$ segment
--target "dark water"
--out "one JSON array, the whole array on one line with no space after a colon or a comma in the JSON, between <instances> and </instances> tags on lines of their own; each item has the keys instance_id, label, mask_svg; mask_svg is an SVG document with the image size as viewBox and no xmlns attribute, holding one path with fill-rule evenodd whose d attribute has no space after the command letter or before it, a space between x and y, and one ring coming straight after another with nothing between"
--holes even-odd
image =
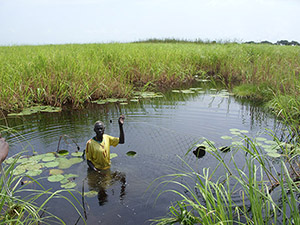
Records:
<instances>
[{"instance_id":1,"label":"dark water","mask_svg":"<svg viewBox=\"0 0 300 225\"><path fill-rule=\"evenodd\" d=\"M215 142L216 146L230 145L229 141L222 139L221 136L230 135L230 129L235 128L249 131L248 136L255 136L263 132L267 129L278 130L278 123L272 116L261 109L248 103L241 103L232 96L222 97L224 92L213 90L206 90L205 93L188 94L174 93L169 93L163 98L133 102L127 105L111 104L103 106L93 105L81 110L70 110L52 114L46 113L17 118L8 119L8 125L14 128L14 132L5 134L10 144L10 155L14 155L24 149L30 153L34 150L40 153L56 151L59 137L64 134L71 136L83 151L87 140L94 136L93 127L95 121L102 120L106 125L106 133L115 136L119 136L117 120L120 114L125 114L126 118L124 126L125 134L125 144L110 148L112 153L117 153L118 157L112 159L111 170L104 174L99 174L89 171L85 161L72 167L68 171L79 175L75 181L77 185L75 189L79 192L92 190L98 192L97 196L85 198L85 207L87 215L87 224L150 224L150 219L166 215L170 202L179 199L176 195L165 193L155 200L159 192L166 189L162 187L155 189L158 182L149 187L150 183L158 177L181 170L185 171L189 170L179 157L183 159L196 171L202 172L205 167L213 169L218 165L214 157L207 153L200 160L191 153L185 155L195 142L199 141L204 137ZM78 218L77 214L70 204L61 199L52 201L49 205L48 210L59 216L68 224L75 224ZM71 152L76 150L76 146L70 142L69 144L62 142L61 148L66 149ZM40 181L45 187L60 188L58 184L45 181ZM244 164L243 154L236 154L236 161L242 165ZM129 151L134 151L138 154L134 157L130 157L125 154ZM224 176L224 168L216 171L217 176ZM230 158L230 152L223 155L225 160ZM179 186L170 186L175 190L180 190ZM74 195L81 201L80 193ZM47 170L41 176L47 176ZM77 224L83 224L82 220Z\"/></svg>"}]
</instances>

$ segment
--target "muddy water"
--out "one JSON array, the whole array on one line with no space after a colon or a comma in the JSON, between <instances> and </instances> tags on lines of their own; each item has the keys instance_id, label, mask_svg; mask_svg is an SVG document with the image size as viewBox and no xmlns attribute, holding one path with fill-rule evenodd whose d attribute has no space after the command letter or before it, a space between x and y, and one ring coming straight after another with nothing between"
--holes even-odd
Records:
<instances>
[{"instance_id":1,"label":"muddy water","mask_svg":"<svg viewBox=\"0 0 300 225\"><path fill-rule=\"evenodd\" d=\"M252 136L262 135L266 128L277 131L280 127L274 118L260 108L250 104L241 102L225 92L209 89L192 94L174 93L166 93L164 98L150 99L137 102L131 102L127 105L116 104L100 105L93 105L81 110L68 110L58 113L46 113L16 118L10 118L7 122L9 126L14 128L14 132L4 134L10 143L10 156L25 149L29 155L34 151L41 153L56 151L60 135L66 134L76 141L83 151L86 141L94 136L93 127L95 121L100 120L106 124L106 133L115 136L119 135L117 120L120 114L125 114L126 118L124 126L125 134L125 144L110 148L112 152L119 155L112 159L112 165L110 171L99 174L89 170L85 161L73 166L65 171L79 175L74 181L77 185L75 195L81 203L80 192L94 191L95 195L85 198L85 208L87 224L150 224L150 219L166 215L171 201L177 200L177 196L169 193L162 194L157 200L158 193L167 188L159 186L156 190L157 181L149 187L150 183L157 178L181 170L185 171L189 170L182 160L186 162L195 170L200 172L206 167L214 169L217 165L217 161L208 152L201 158L195 157L192 151L187 154L188 150L192 150L195 143L200 142L205 138L215 142L215 146L224 146L231 145L230 141L222 139L223 135L231 135L230 129L234 128L248 131L247 135ZM77 214L70 204L60 198L51 202L47 209L60 217L68 224L75 224L78 218ZM70 140L67 142L62 141L60 148L71 152L76 150L76 146ZM48 188L59 189L60 183L50 183L46 179L41 179L41 183ZM243 165L243 154L236 154L236 161ZM129 151L134 151L138 153L133 158L125 154ZM218 169L216 175L220 176L224 175L224 169ZM40 177L48 177L49 171L45 170ZM223 155L225 160L229 160L230 152ZM180 191L180 187L172 186L167 187ZM84 224L80 220L77 224ZM79 209L83 214L85 210Z\"/></svg>"}]
</instances>

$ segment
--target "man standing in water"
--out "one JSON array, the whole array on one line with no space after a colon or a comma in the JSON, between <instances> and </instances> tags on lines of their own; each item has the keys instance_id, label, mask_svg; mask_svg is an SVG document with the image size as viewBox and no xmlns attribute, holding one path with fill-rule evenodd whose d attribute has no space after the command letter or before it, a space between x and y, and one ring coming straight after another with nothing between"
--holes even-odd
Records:
<instances>
[{"instance_id":1,"label":"man standing in water","mask_svg":"<svg viewBox=\"0 0 300 225\"><path fill-rule=\"evenodd\" d=\"M85 151L86 153L87 163L90 168L96 171L104 170L110 168L110 147L111 145L115 147L119 144L124 144L125 142L123 127L125 116L121 115L118 120L120 133L119 138L110 136L111 135L104 134L105 128L105 126L103 122L99 121L96 122L94 126L94 130L96 134L96 136L92 138L87 142Z\"/></svg>"}]
</instances>

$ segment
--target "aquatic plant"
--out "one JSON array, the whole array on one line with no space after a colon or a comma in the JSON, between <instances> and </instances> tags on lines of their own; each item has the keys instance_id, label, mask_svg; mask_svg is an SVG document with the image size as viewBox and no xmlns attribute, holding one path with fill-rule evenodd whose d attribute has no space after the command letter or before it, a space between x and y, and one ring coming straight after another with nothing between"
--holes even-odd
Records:
<instances>
[{"instance_id":1,"label":"aquatic plant","mask_svg":"<svg viewBox=\"0 0 300 225\"><path fill-rule=\"evenodd\" d=\"M216 158L220 162L217 167L223 166L225 171L224 176L220 177L215 176L216 168L205 168L201 171L197 171L187 164L184 159L181 159L187 170L186 172L180 171L176 173L160 177L153 181L149 188L155 184L155 189L162 188L157 198L167 192L175 193L180 199L169 206L169 214L162 218L152 219L153 224L172 224L176 223L185 224L283 224L298 224L300 220L299 208L300 202L298 196L300 192L299 185L300 176L298 159L300 153L299 146L279 141L272 131L268 131L272 141L262 137L251 138L245 135L242 136L244 143L243 145L235 145L234 150L227 153L223 153L211 142L207 140L202 146L207 146L206 150ZM241 168L234 158L238 150L245 153L245 166ZM223 159L226 154L231 154L230 161L234 167L230 167ZM237 131L237 129L232 129L232 133ZM266 143L269 147L263 145L262 142ZM271 152L278 154L267 154Z\"/></svg>"},{"instance_id":2,"label":"aquatic plant","mask_svg":"<svg viewBox=\"0 0 300 225\"><path fill-rule=\"evenodd\" d=\"M57 198L64 200L70 203L71 207L77 212L79 216L85 223L85 219L81 216L80 210L81 206L78 200L70 190L59 190L53 191L50 189L45 189L37 179L35 179L29 175L27 175L25 180L24 177L14 174L14 170L18 157L16 157L11 163L6 165L2 171L0 184L1 188L0 197L0 224L41 224L47 223L54 224L52 223L66 224L63 220L57 216L46 210L46 206L52 199ZM6 180L8 191L4 186L4 180ZM78 203L79 207L75 205L72 199ZM67 192L72 198L65 197ZM32 185L39 187L33 189Z\"/></svg>"}]
</instances>

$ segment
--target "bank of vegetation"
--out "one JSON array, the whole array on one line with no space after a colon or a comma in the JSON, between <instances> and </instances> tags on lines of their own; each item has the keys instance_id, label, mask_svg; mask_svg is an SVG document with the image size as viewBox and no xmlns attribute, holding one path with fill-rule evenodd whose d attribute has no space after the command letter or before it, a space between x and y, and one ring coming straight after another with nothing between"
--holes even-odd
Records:
<instances>
[{"instance_id":1,"label":"bank of vegetation","mask_svg":"<svg viewBox=\"0 0 300 225\"><path fill-rule=\"evenodd\" d=\"M70 103L75 107L93 100L114 97L130 97L133 91L139 89L154 89L169 88L201 78L221 81L227 88L232 89L237 96L270 103L268 105L278 113L282 114L286 113L292 118L299 118L299 98L300 48L296 46L287 46L263 44L214 43L202 44L174 42L175 43L140 43L82 44L31 46L14 46L0 47L0 108L5 111L15 111L33 104L40 104L60 106Z\"/></svg>"}]
</instances>

